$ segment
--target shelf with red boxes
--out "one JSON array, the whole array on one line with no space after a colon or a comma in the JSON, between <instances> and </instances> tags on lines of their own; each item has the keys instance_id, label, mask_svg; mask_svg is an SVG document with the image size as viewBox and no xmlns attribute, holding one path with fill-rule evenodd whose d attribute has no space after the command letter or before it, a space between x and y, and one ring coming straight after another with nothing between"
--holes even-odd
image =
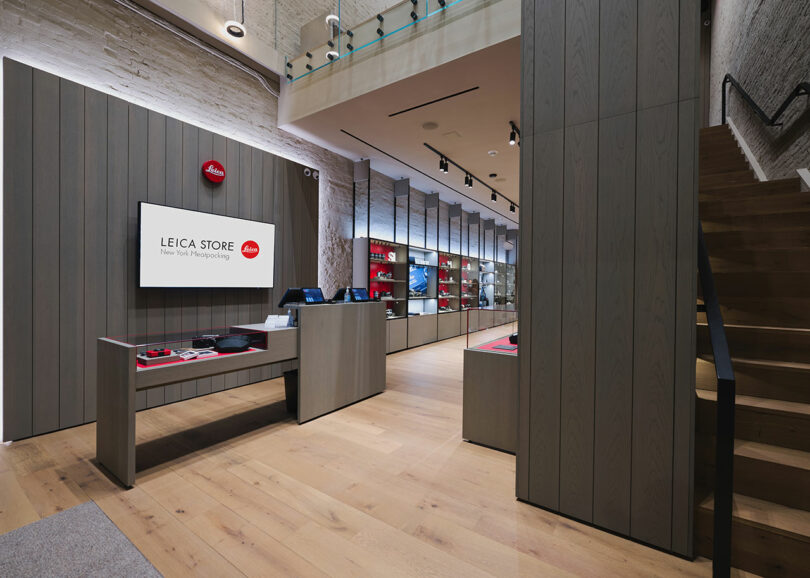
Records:
<instances>
[{"instance_id":1,"label":"shelf with red boxes","mask_svg":"<svg viewBox=\"0 0 810 578\"><path fill-rule=\"evenodd\" d=\"M439 313L450 313L459 311L460 304L461 256L451 253L439 252L438 281L438 309Z\"/></svg>"}]
</instances>

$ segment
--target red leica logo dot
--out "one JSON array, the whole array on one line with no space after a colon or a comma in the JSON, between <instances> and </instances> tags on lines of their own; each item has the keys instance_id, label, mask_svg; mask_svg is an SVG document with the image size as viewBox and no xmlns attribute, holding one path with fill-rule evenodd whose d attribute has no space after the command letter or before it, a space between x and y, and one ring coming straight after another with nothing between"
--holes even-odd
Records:
<instances>
[{"instance_id":1,"label":"red leica logo dot","mask_svg":"<svg viewBox=\"0 0 810 578\"><path fill-rule=\"evenodd\" d=\"M241 251L243 256L249 259L255 258L259 253L259 246L255 241L249 240L242 244Z\"/></svg>"}]
</instances>

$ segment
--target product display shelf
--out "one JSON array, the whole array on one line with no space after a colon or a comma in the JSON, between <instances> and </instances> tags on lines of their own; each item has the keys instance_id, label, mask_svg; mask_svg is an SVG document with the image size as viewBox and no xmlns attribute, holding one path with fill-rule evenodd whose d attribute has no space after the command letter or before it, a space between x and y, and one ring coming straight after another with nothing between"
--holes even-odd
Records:
<instances>
[{"instance_id":1,"label":"product display shelf","mask_svg":"<svg viewBox=\"0 0 810 578\"><path fill-rule=\"evenodd\" d=\"M368 238L354 239L354 273L353 286L367 288L371 297L384 302L386 306L386 317L390 319L406 317L407 310L408 249L406 245L378 239Z\"/></svg>"},{"instance_id":2,"label":"product display shelf","mask_svg":"<svg viewBox=\"0 0 810 578\"><path fill-rule=\"evenodd\" d=\"M454 313L460 310L460 290L461 268L461 257L452 253L440 252L439 257L438 286L438 309L440 314Z\"/></svg>"},{"instance_id":3,"label":"product display shelf","mask_svg":"<svg viewBox=\"0 0 810 578\"><path fill-rule=\"evenodd\" d=\"M494 265L495 276L494 274L493 298L493 302L496 307L505 307L507 299L506 298L506 263L495 262Z\"/></svg>"},{"instance_id":4,"label":"product display shelf","mask_svg":"<svg viewBox=\"0 0 810 578\"><path fill-rule=\"evenodd\" d=\"M478 259L470 257L461 257L460 280L460 309L464 311L471 308L477 308L479 305L479 263Z\"/></svg>"},{"instance_id":5,"label":"product display shelf","mask_svg":"<svg viewBox=\"0 0 810 578\"><path fill-rule=\"evenodd\" d=\"M438 313L438 295L439 291L438 284L440 259L437 251L423 248L409 247L408 252L409 271L408 276L408 305L407 309L409 317L431 315Z\"/></svg>"},{"instance_id":6,"label":"product display shelf","mask_svg":"<svg viewBox=\"0 0 810 578\"><path fill-rule=\"evenodd\" d=\"M489 307L495 305L495 298L497 282L496 278L497 274L495 268L496 262L483 259L479 261L479 307Z\"/></svg>"},{"instance_id":7,"label":"product display shelf","mask_svg":"<svg viewBox=\"0 0 810 578\"><path fill-rule=\"evenodd\" d=\"M505 286L506 304L507 308L512 308L516 307L516 289L517 285L516 268L515 264L507 264L506 267L506 288Z\"/></svg>"}]
</instances>

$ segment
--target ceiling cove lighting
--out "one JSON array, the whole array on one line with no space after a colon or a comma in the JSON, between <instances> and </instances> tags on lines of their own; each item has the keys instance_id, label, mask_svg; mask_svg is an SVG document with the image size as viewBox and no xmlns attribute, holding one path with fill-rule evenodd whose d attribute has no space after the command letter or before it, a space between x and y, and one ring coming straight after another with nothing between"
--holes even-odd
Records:
<instances>
[{"instance_id":1,"label":"ceiling cove lighting","mask_svg":"<svg viewBox=\"0 0 810 578\"><path fill-rule=\"evenodd\" d=\"M493 190L491 194L491 200L493 203L497 203L497 193Z\"/></svg>"},{"instance_id":2,"label":"ceiling cove lighting","mask_svg":"<svg viewBox=\"0 0 810 578\"><path fill-rule=\"evenodd\" d=\"M246 34L246 29L244 24L245 16L245 2L242 0L241 5L241 21L231 20L226 21L224 25L226 33L235 38L243 38Z\"/></svg>"}]
</instances>

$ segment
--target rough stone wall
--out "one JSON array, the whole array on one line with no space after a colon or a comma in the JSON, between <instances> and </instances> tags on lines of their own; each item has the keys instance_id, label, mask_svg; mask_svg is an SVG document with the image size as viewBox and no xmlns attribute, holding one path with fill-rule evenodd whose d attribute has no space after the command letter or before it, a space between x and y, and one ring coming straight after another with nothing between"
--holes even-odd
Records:
<instances>
[{"instance_id":1,"label":"rough stone wall","mask_svg":"<svg viewBox=\"0 0 810 578\"><path fill-rule=\"evenodd\" d=\"M0 56L11 58L262 149L318 169L320 177L319 281L326 295L350 283L352 271L351 222L352 163L345 158L277 129L277 99L265 91L252 77L110 0L0 0Z\"/></svg>"},{"instance_id":2,"label":"rough stone wall","mask_svg":"<svg viewBox=\"0 0 810 578\"><path fill-rule=\"evenodd\" d=\"M731 73L768 115L772 115L799 82L810 80L810 2L803 0L776 1L772 0L715 0L713 4L711 44L710 113L711 124L719 124L721 120L721 80L726 73ZM810 99L804 97L795 101L785 116L782 127L765 127L732 89L728 107L728 113L746 141L769 179L795 177L795 169L810 167Z\"/></svg>"},{"instance_id":3,"label":"rough stone wall","mask_svg":"<svg viewBox=\"0 0 810 578\"><path fill-rule=\"evenodd\" d=\"M338 0L246 0L245 9L245 24L249 34L256 34L269 46L274 47L282 56L295 57L310 47L300 47L300 28L326 12L338 14ZM340 13L342 28L350 28L373 17L378 13L400 2L400 0L341 0L340 5ZM241 0L200 0L207 4L217 13L223 15L223 21L241 15Z\"/></svg>"}]
</instances>

